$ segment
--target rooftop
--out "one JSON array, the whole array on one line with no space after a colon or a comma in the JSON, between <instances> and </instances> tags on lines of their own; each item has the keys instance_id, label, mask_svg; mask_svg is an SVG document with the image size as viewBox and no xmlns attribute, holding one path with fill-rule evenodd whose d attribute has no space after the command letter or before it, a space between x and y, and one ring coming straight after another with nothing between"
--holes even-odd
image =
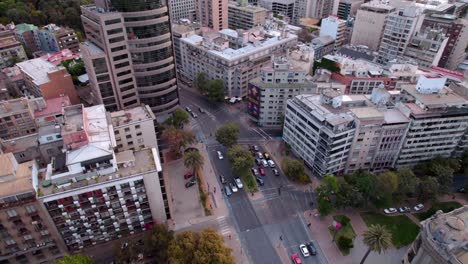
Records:
<instances>
[{"instance_id":1,"label":"rooftop","mask_svg":"<svg viewBox=\"0 0 468 264\"><path fill-rule=\"evenodd\" d=\"M59 70L64 68L60 66L57 66L50 62L41 58L37 58L33 59L18 63L17 62L17 66L27 75L31 78L36 85L41 85L49 82L50 80L47 73Z\"/></svg>"},{"instance_id":2,"label":"rooftop","mask_svg":"<svg viewBox=\"0 0 468 264\"><path fill-rule=\"evenodd\" d=\"M22 34L27 31L33 31L37 29L37 26L30 24L23 23L21 24L17 24L15 28L15 32L18 34Z\"/></svg>"},{"instance_id":3,"label":"rooftop","mask_svg":"<svg viewBox=\"0 0 468 264\"><path fill-rule=\"evenodd\" d=\"M368 107L361 107L351 108L350 110L357 118L362 119L383 119L385 115L376 108L371 106Z\"/></svg>"},{"instance_id":4,"label":"rooftop","mask_svg":"<svg viewBox=\"0 0 468 264\"><path fill-rule=\"evenodd\" d=\"M63 107L66 107L71 105L71 103L68 96L61 96L63 97L59 97L45 100L46 104L46 107L42 109L37 109L34 113L35 118L43 117L45 116L49 116L53 114L61 113Z\"/></svg>"},{"instance_id":5,"label":"rooftop","mask_svg":"<svg viewBox=\"0 0 468 264\"><path fill-rule=\"evenodd\" d=\"M13 175L7 178L0 178L0 197L7 197L12 195L19 194L29 191L33 190L32 180L33 172L35 161L31 161L15 165L16 162L12 153L8 153L6 154L0 154L0 165L1 169L6 168L6 170L2 170L2 172L7 170L10 173L1 175L2 176Z\"/></svg>"},{"instance_id":6,"label":"rooftop","mask_svg":"<svg viewBox=\"0 0 468 264\"><path fill-rule=\"evenodd\" d=\"M156 119L149 106L144 105L146 106L140 106L110 113L111 121L113 126L116 127L137 121L141 121L150 119L152 120Z\"/></svg>"},{"instance_id":7,"label":"rooftop","mask_svg":"<svg viewBox=\"0 0 468 264\"><path fill-rule=\"evenodd\" d=\"M249 5L243 6L240 5L236 2L232 2L230 1L228 5L229 8L234 8L245 12L254 13L263 12L267 12L268 10L262 7L258 6Z\"/></svg>"},{"instance_id":8,"label":"rooftop","mask_svg":"<svg viewBox=\"0 0 468 264\"><path fill-rule=\"evenodd\" d=\"M63 49L63 50L53 53L49 53L45 55L40 57L41 58L57 66L61 64L64 61L79 58L79 56L68 49Z\"/></svg>"},{"instance_id":9,"label":"rooftop","mask_svg":"<svg viewBox=\"0 0 468 264\"><path fill-rule=\"evenodd\" d=\"M308 87L312 88L316 88L316 84L307 80L306 80L302 83L268 83L262 82L261 77L257 77L249 81L249 83L262 88L274 89L295 88L308 88Z\"/></svg>"},{"instance_id":10,"label":"rooftop","mask_svg":"<svg viewBox=\"0 0 468 264\"><path fill-rule=\"evenodd\" d=\"M39 134L35 133L34 134L30 134L25 136L14 138L6 140L0 140L1 142L2 148L4 152L9 152L13 153L22 152L34 147L38 146L38 135Z\"/></svg>"},{"instance_id":11,"label":"rooftop","mask_svg":"<svg viewBox=\"0 0 468 264\"><path fill-rule=\"evenodd\" d=\"M386 109L383 111L384 115L384 119L386 124L402 123L406 123L410 121L406 116L404 116L402 112L397 109Z\"/></svg>"},{"instance_id":12,"label":"rooftop","mask_svg":"<svg viewBox=\"0 0 468 264\"><path fill-rule=\"evenodd\" d=\"M417 103L421 103L426 109L446 107L459 106L466 105L467 101L447 87L443 88L439 93L433 94L425 94L421 93L416 90L416 85L402 85L402 90L414 97ZM413 110L415 108L409 107ZM420 109L423 111L425 109Z\"/></svg>"},{"instance_id":13,"label":"rooftop","mask_svg":"<svg viewBox=\"0 0 468 264\"><path fill-rule=\"evenodd\" d=\"M28 111L30 111L31 107L31 105L30 107L31 102L28 98L24 97L25 98L18 98L0 102L0 117L10 116L15 114L16 113L20 113Z\"/></svg>"},{"instance_id":14,"label":"rooftop","mask_svg":"<svg viewBox=\"0 0 468 264\"><path fill-rule=\"evenodd\" d=\"M325 36L320 36L313 39L312 40L311 42L313 46L320 45L325 46L331 44L335 41L335 38L329 35L323 35Z\"/></svg>"},{"instance_id":15,"label":"rooftop","mask_svg":"<svg viewBox=\"0 0 468 264\"><path fill-rule=\"evenodd\" d=\"M88 50L90 54L94 56L97 55L104 55L104 51L100 48L94 44L90 42L86 41L82 43L82 47Z\"/></svg>"},{"instance_id":16,"label":"rooftop","mask_svg":"<svg viewBox=\"0 0 468 264\"><path fill-rule=\"evenodd\" d=\"M373 61L375 57L365 52L363 52L347 47L341 47L337 52L337 53L350 58L355 59L361 59L369 61Z\"/></svg>"},{"instance_id":17,"label":"rooftop","mask_svg":"<svg viewBox=\"0 0 468 264\"><path fill-rule=\"evenodd\" d=\"M308 109L310 114L323 121L326 121L333 126L337 126L342 124L346 124L355 120L347 108L343 107L334 108L329 105L325 104L321 101L321 96L314 94L308 94L306 95L299 95L295 97L301 101L305 105L306 105Z\"/></svg>"}]
</instances>

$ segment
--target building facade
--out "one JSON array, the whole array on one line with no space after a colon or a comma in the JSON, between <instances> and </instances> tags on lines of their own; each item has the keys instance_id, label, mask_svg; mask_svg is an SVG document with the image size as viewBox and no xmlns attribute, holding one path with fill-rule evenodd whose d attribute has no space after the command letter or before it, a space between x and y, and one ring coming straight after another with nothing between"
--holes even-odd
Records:
<instances>
[{"instance_id":1,"label":"building facade","mask_svg":"<svg viewBox=\"0 0 468 264\"><path fill-rule=\"evenodd\" d=\"M412 38L405 51L403 57L411 59L417 62L418 66L423 69L428 69L433 66L437 66L439 63L443 52L449 39L445 35L441 30L434 30L427 29L427 30L419 32L419 34L415 34Z\"/></svg>"},{"instance_id":2,"label":"building facade","mask_svg":"<svg viewBox=\"0 0 468 264\"><path fill-rule=\"evenodd\" d=\"M336 50L344 44L345 40L345 35L346 21L338 18L339 17L333 16L329 16L329 17L322 19L322 24L321 24L319 36L321 37L326 36L328 35L333 37L335 41L335 50Z\"/></svg>"},{"instance_id":3,"label":"building facade","mask_svg":"<svg viewBox=\"0 0 468 264\"><path fill-rule=\"evenodd\" d=\"M198 4L197 9L197 19L201 24L203 26L208 27L216 31L228 28L228 0L198 0L197 3Z\"/></svg>"},{"instance_id":4,"label":"building facade","mask_svg":"<svg viewBox=\"0 0 468 264\"><path fill-rule=\"evenodd\" d=\"M187 19L191 21L192 21L196 20L197 16L196 12L197 2L196 0L170 0L169 2L170 12L171 16L170 16L172 24L173 23L177 23L179 22L183 19Z\"/></svg>"},{"instance_id":5,"label":"building facade","mask_svg":"<svg viewBox=\"0 0 468 264\"><path fill-rule=\"evenodd\" d=\"M332 36L328 35L324 35L324 36L317 37L311 40L311 46L314 51L314 58L315 60L319 60L324 56L330 54L334 51L335 47L335 40Z\"/></svg>"},{"instance_id":6,"label":"building facade","mask_svg":"<svg viewBox=\"0 0 468 264\"><path fill-rule=\"evenodd\" d=\"M26 60L27 56L25 51L21 43L22 42L17 41L13 32L9 29L5 29L0 32L0 69L2 69L13 66L16 62Z\"/></svg>"},{"instance_id":7,"label":"building facade","mask_svg":"<svg viewBox=\"0 0 468 264\"><path fill-rule=\"evenodd\" d=\"M9 139L17 137L23 136L37 132L37 127L34 121L34 109L33 102L27 98L20 98L6 101L2 101L0 104L0 138L5 139ZM42 100L42 98L36 98L35 100Z\"/></svg>"},{"instance_id":8,"label":"building facade","mask_svg":"<svg viewBox=\"0 0 468 264\"><path fill-rule=\"evenodd\" d=\"M379 48L379 45L384 29L386 19L389 14L395 10L395 8L389 5L382 4L374 2L370 2L361 5L356 14L356 17L354 22L353 31L351 38L351 44L355 46L363 45L376 52Z\"/></svg>"},{"instance_id":9,"label":"building facade","mask_svg":"<svg viewBox=\"0 0 468 264\"><path fill-rule=\"evenodd\" d=\"M113 111L143 104L149 105L156 115L163 117L175 110L179 103L169 17L169 11L165 0L148 2L142 1L123 2L119 1L97 2L99 5L82 6L82 20L88 44L82 45L83 58L89 75L92 88L108 109Z\"/></svg>"},{"instance_id":10,"label":"building facade","mask_svg":"<svg viewBox=\"0 0 468 264\"><path fill-rule=\"evenodd\" d=\"M365 2L362 0L340 0L338 6L338 10L337 14L338 18L342 19L343 20L347 20L351 17L355 17L358 9Z\"/></svg>"},{"instance_id":11,"label":"building facade","mask_svg":"<svg viewBox=\"0 0 468 264\"><path fill-rule=\"evenodd\" d=\"M51 52L57 52L64 49L68 49L75 53L79 53L80 51L79 41L77 37L76 32L72 29L58 26L54 24L49 24L39 29L38 28L36 33L39 40L41 50L48 53Z\"/></svg>"},{"instance_id":12,"label":"building facade","mask_svg":"<svg viewBox=\"0 0 468 264\"><path fill-rule=\"evenodd\" d=\"M264 24L266 20L268 10L261 7L242 5L234 2L230 2L228 6L228 21L229 29L235 29L233 30L241 29L248 30L257 26L265 25Z\"/></svg>"},{"instance_id":13,"label":"building facade","mask_svg":"<svg viewBox=\"0 0 468 264\"><path fill-rule=\"evenodd\" d=\"M24 24L19 24L15 26L15 35L17 40L23 45L26 50L32 54L33 53L39 50L40 50L40 43L39 39L37 35L37 29L38 29L35 25L22 23Z\"/></svg>"},{"instance_id":14,"label":"building facade","mask_svg":"<svg viewBox=\"0 0 468 264\"><path fill-rule=\"evenodd\" d=\"M258 0L258 6L262 7L266 9L271 10L274 15L278 15L284 17L282 18L287 17L287 20L294 22L294 12L295 0Z\"/></svg>"}]
</instances>

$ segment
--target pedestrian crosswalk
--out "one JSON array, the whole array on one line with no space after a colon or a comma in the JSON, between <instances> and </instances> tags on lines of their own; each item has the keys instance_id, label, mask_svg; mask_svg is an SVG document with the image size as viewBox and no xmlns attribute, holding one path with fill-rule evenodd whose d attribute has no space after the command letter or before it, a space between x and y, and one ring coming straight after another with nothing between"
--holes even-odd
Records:
<instances>
[{"instance_id":1,"label":"pedestrian crosswalk","mask_svg":"<svg viewBox=\"0 0 468 264\"><path fill-rule=\"evenodd\" d=\"M229 238L232 234L231 227L227 221L227 216L221 216L217 218L216 219L218 223L218 232L222 234L224 236Z\"/></svg>"}]
</instances>

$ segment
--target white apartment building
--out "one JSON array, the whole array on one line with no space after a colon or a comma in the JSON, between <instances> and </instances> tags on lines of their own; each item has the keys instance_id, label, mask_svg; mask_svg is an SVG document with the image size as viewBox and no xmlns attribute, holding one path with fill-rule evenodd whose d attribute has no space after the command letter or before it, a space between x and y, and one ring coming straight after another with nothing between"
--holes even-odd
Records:
<instances>
[{"instance_id":1,"label":"white apartment building","mask_svg":"<svg viewBox=\"0 0 468 264\"><path fill-rule=\"evenodd\" d=\"M107 113L108 117L110 121L115 135L116 144L116 150L119 152L127 150L137 150L149 148L157 148L157 141L155 129L155 117L149 106L140 106L131 108L115 112Z\"/></svg>"},{"instance_id":2,"label":"white apartment building","mask_svg":"<svg viewBox=\"0 0 468 264\"><path fill-rule=\"evenodd\" d=\"M261 70L260 76L252 80L250 79L247 100L248 98L248 112L250 116L259 126L266 127L279 127L283 125L285 111L287 100L299 94L310 94L317 93L316 85L306 79L307 71L298 67L294 67L288 59L282 57L278 57L273 61L272 65L266 67Z\"/></svg>"},{"instance_id":3,"label":"white apartment building","mask_svg":"<svg viewBox=\"0 0 468 264\"><path fill-rule=\"evenodd\" d=\"M346 21L338 18L339 17L334 16L330 16L322 20L322 24L321 24L319 36L323 37L328 35L333 37L335 41L335 50L342 46L344 44L345 38L345 33Z\"/></svg>"},{"instance_id":4,"label":"white apartment building","mask_svg":"<svg viewBox=\"0 0 468 264\"><path fill-rule=\"evenodd\" d=\"M424 15L420 9L414 6L411 6L407 8L399 10L388 15L386 19L384 30L381 40L378 52L379 54L377 61L385 65L390 61L402 57L413 35L420 30L424 17Z\"/></svg>"},{"instance_id":5,"label":"white apartment building","mask_svg":"<svg viewBox=\"0 0 468 264\"><path fill-rule=\"evenodd\" d=\"M169 0L169 8L171 16L170 17L172 22L175 23L179 22L182 19L188 19L192 21L196 20L196 8L197 4L195 0Z\"/></svg>"},{"instance_id":6,"label":"white apartment building","mask_svg":"<svg viewBox=\"0 0 468 264\"><path fill-rule=\"evenodd\" d=\"M351 44L355 46L363 45L374 51L378 50L380 41L384 30L385 20L389 13L393 12L395 8L389 5L382 4L379 2L374 1L368 3L362 4L360 8L358 9L354 23L352 36L351 39Z\"/></svg>"},{"instance_id":7,"label":"white apartment building","mask_svg":"<svg viewBox=\"0 0 468 264\"><path fill-rule=\"evenodd\" d=\"M271 56L285 52L288 47L294 46L297 40L297 36L289 32L285 29L279 29L271 25L270 28L264 27L258 27L248 31L227 29L216 32L206 32L203 36L195 35L180 39L180 46L182 62L181 64L180 75L187 79L192 81L196 79L198 74L203 72L209 80L220 79L224 81L225 91L226 96L232 97L236 96L241 97L247 96L248 81L260 75L260 69L268 65L271 60Z\"/></svg>"},{"instance_id":8,"label":"white apartment building","mask_svg":"<svg viewBox=\"0 0 468 264\"><path fill-rule=\"evenodd\" d=\"M306 165L312 169L315 174L322 176L328 174L340 174L344 172L348 156L349 150L353 141L355 130L355 125L354 118L347 106L343 105L351 97L339 95L336 91L327 90L320 95L299 95L288 101L285 116L283 135L284 141L291 146L292 151L304 161Z\"/></svg>"}]
</instances>

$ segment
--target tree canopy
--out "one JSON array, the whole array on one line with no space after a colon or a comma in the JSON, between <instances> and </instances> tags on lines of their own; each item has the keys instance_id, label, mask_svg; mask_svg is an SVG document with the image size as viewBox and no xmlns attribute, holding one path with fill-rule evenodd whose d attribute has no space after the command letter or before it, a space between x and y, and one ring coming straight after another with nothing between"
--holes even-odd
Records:
<instances>
[{"instance_id":1,"label":"tree canopy","mask_svg":"<svg viewBox=\"0 0 468 264\"><path fill-rule=\"evenodd\" d=\"M174 239L174 232L168 229L166 225L162 224L155 224L143 237L143 242L144 246L143 250L146 255L151 255L156 263L165 263L169 260L168 250L170 245Z\"/></svg>"},{"instance_id":2,"label":"tree canopy","mask_svg":"<svg viewBox=\"0 0 468 264\"><path fill-rule=\"evenodd\" d=\"M256 182L253 176L250 172L250 168L254 167L254 159L250 153L242 147L238 145L233 145L228 151L228 158L232 165L232 169L236 177L240 177L249 190L249 191L254 192L257 190Z\"/></svg>"},{"instance_id":3,"label":"tree canopy","mask_svg":"<svg viewBox=\"0 0 468 264\"><path fill-rule=\"evenodd\" d=\"M61 259L54 262L54 264L94 264L94 262L92 258L91 257L78 254L74 254L76 255L66 255Z\"/></svg>"},{"instance_id":4,"label":"tree canopy","mask_svg":"<svg viewBox=\"0 0 468 264\"><path fill-rule=\"evenodd\" d=\"M304 166L302 162L298 160L295 159L285 158L282 163L282 168L285 174L290 180L299 182L304 183L310 182L310 180L306 174L304 170Z\"/></svg>"},{"instance_id":5,"label":"tree canopy","mask_svg":"<svg viewBox=\"0 0 468 264\"><path fill-rule=\"evenodd\" d=\"M189 115L184 109L178 108L172 113L172 114L165 122L165 124L171 126L175 128L179 128L179 129L183 127L183 125L187 124L189 121Z\"/></svg>"},{"instance_id":6,"label":"tree canopy","mask_svg":"<svg viewBox=\"0 0 468 264\"><path fill-rule=\"evenodd\" d=\"M236 144L240 134L240 126L238 123L234 122L229 122L217 129L216 134L216 140L223 145L229 148L230 147Z\"/></svg>"},{"instance_id":7,"label":"tree canopy","mask_svg":"<svg viewBox=\"0 0 468 264\"><path fill-rule=\"evenodd\" d=\"M180 129L173 128L169 128L164 130L162 138L169 144L170 148L171 151L177 155L180 156L183 149L189 145L195 142L195 137L193 133L185 131Z\"/></svg>"},{"instance_id":8,"label":"tree canopy","mask_svg":"<svg viewBox=\"0 0 468 264\"><path fill-rule=\"evenodd\" d=\"M224 81L219 79L213 80L207 80L206 74L202 72L200 72L199 74L198 72L195 82L196 87L204 94L208 97L209 100L214 101L220 102L223 101L225 96Z\"/></svg>"},{"instance_id":9,"label":"tree canopy","mask_svg":"<svg viewBox=\"0 0 468 264\"><path fill-rule=\"evenodd\" d=\"M196 150L190 150L184 154L184 165L188 168L192 169L192 170L195 176L197 171L197 170L203 167L204 163L204 159L200 152Z\"/></svg>"},{"instance_id":10,"label":"tree canopy","mask_svg":"<svg viewBox=\"0 0 468 264\"><path fill-rule=\"evenodd\" d=\"M364 244L369 248L360 263L363 264L371 250L379 254L386 251L392 244L392 237L391 233L387 230L385 226L381 225L371 225L369 229L364 232L363 236L363 240Z\"/></svg>"}]
</instances>

